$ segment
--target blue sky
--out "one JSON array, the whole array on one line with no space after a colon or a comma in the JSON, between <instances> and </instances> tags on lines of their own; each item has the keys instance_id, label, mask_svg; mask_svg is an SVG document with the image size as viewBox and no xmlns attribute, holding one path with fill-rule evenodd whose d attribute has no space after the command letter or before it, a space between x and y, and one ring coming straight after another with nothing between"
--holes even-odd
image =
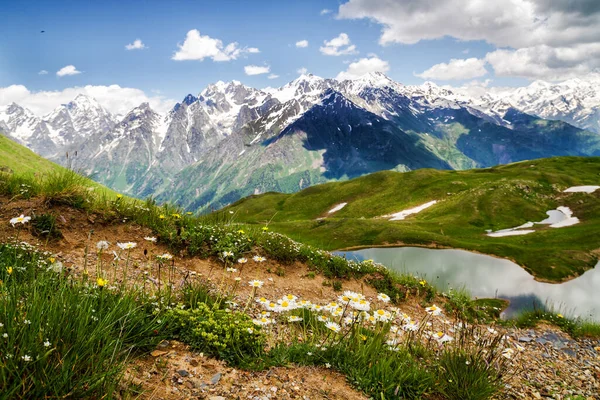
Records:
<instances>
[{"instance_id":1,"label":"blue sky","mask_svg":"<svg viewBox=\"0 0 600 400\"><path fill-rule=\"evenodd\" d=\"M519 14L510 17L516 21L509 32L505 26L489 29L485 19L494 18L493 7L473 11L464 24L471 24L474 17L483 19L481 28L453 24L453 15L440 16L427 9L417 16L424 22L408 31L402 31L414 19L403 0L353 0L331 1L302 0L242 1L117 1L21 1L4 2L0 27L0 106L10 96L1 89L17 85L25 87L29 93L61 91L72 87L117 85L141 90L147 95L179 100L189 93L197 94L209 83L219 80L238 80L252 87L280 86L296 78L301 67L316 75L333 78L361 59L377 59L384 63L386 75L405 84L420 84L426 79L456 85L489 79L495 85L522 85L533 79L547 77L528 74L529 53L523 55L517 52L548 45L557 47L549 37L548 43L525 43L518 36L537 28ZM172 58L194 28L200 35L220 40L224 46L235 42L242 53L227 61L214 61L210 58L178 61ZM323 54L319 47L344 32L355 49L351 54L336 56ZM269 73L247 76L244 66L269 66ZM524 61L521 70L501 63L509 56ZM531 19L545 12L551 17L561 15L559 10L544 11L538 4ZM139 38L147 48L126 51L125 46ZM59 77L56 72L70 65L81 73ZM455 11L475 0L450 0L442 4L454 3ZM506 0L518 3L542 3L548 0ZM308 46L300 49L294 44L301 40L308 40ZM260 53L243 52L249 48L258 48ZM428 71L423 78L415 75ZM332 11L323 15L324 8ZM385 28L392 32L386 37Z\"/></svg>"}]
</instances>

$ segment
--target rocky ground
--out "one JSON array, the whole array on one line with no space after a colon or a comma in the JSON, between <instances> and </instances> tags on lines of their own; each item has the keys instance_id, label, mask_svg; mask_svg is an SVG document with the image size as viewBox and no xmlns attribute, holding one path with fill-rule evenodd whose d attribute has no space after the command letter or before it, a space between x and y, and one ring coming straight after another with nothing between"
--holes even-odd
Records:
<instances>
[{"instance_id":1,"label":"rocky ground","mask_svg":"<svg viewBox=\"0 0 600 400\"><path fill-rule=\"evenodd\" d=\"M231 368L222 362L192 351L184 344L174 341L161 343L155 351L131 363L123 381L123 390L142 399L363 399L367 398L352 388L343 375L326 368L288 366L257 372L244 371ZM498 331L505 332L508 341L521 350L511 355L512 373L505 378L505 390L498 399L600 399L600 339L573 339L552 325L540 325L534 329L523 330L494 326ZM50 252L75 274L82 274L85 261L85 248L93 248L98 240L108 240L113 246L118 242L135 242L139 245L131 252L131 279L135 280L153 269L146 253L161 254L168 251L166 247L146 241L145 237L151 236L150 230L127 222L106 221L100 216L64 207L56 207L52 210L57 215L63 239L46 241L33 236L27 231L22 231L19 238ZM268 260L264 263L248 262L240 273L244 280L259 279L266 282L259 294L272 300L290 292L309 301L323 303L335 299L338 294L331 286L323 285L325 279L318 275L313 277L307 267L301 264L283 265ZM185 277L215 282L223 281L223 267L215 261L175 256L176 283ZM0 197L0 222L0 241L12 241L16 232L7 221L11 218L23 213L27 215L44 212L45 206L39 201L14 201ZM361 280L351 280L343 282L343 289L361 292L372 300L377 292ZM420 320L426 314L422 305L415 298L401 305L402 311ZM241 285L235 293L238 303L244 304L250 292L249 286ZM93 271L96 255L93 249L87 257L88 269ZM114 256L107 252L105 262L110 263Z\"/></svg>"}]
</instances>

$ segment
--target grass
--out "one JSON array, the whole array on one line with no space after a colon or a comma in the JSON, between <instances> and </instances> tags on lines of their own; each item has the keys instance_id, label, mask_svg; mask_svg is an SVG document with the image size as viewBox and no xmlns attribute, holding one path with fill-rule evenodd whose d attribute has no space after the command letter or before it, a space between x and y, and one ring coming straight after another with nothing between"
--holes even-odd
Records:
<instances>
[{"instance_id":1,"label":"grass","mask_svg":"<svg viewBox=\"0 0 600 400\"><path fill-rule=\"evenodd\" d=\"M317 185L294 194L268 193L243 199L210 217L216 219L233 211L237 221L257 225L268 224L269 228L302 242L330 250L343 248L388 245L438 246L465 249L512 259L540 280L557 282L576 277L595 265L597 258L592 251L600 246L600 194L562 194L565 188L583 184L598 185L600 173L600 157L556 157L468 171L442 171L426 169L402 173L384 171L348 181ZM570 207L582 223L567 228L555 229L540 226L535 233L529 235L494 238L485 236L486 230L497 230L517 226L529 221L540 221L546 218L545 212L562 205ZM389 221L379 217L423 204L436 199L439 203L420 213L401 221ZM327 214L328 210L343 202L349 203L335 214Z\"/></svg>"},{"instance_id":2,"label":"grass","mask_svg":"<svg viewBox=\"0 0 600 400\"><path fill-rule=\"evenodd\" d=\"M559 313L551 310L537 309L522 312L509 320L501 322L509 326L513 325L520 328L533 328L542 322L559 327L563 331L575 338L583 337L596 338L600 338L600 323L589 320L585 320L580 318L572 318L566 317Z\"/></svg>"}]
</instances>

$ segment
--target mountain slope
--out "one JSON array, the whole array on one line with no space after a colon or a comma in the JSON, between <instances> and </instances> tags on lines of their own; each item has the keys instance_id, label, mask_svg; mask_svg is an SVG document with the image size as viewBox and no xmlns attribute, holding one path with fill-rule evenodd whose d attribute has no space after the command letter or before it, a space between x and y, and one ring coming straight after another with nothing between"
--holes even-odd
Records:
<instances>
[{"instance_id":1,"label":"mountain slope","mask_svg":"<svg viewBox=\"0 0 600 400\"><path fill-rule=\"evenodd\" d=\"M600 185L600 157L557 157L488 168L463 171L444 171L427 169L401 173L386 171L343 182L329 183L311 187L294 194L268 193L243 199L220 212L233 211L237 222L268 224L271 229L284 233L298 240L329 249L336 249L356 246L397 245L437 246L467 249L512 259L540 279L556 281L579 275L596 263L600 246L600 191L590 194L561 192L567 187L581 185ZM572 226L555 229L542 226L534 233L522 236L500 237L487 237L486 230L497 230L515 227L530 221L540 221L546 218L546 212L559 206L568 206L582 222ZM381 217L426 204L434 200L438 203L401 221L392 221ZM348 203L336 212L329 213L334 207L344 203Z\"/></svg>"}]
</instances>

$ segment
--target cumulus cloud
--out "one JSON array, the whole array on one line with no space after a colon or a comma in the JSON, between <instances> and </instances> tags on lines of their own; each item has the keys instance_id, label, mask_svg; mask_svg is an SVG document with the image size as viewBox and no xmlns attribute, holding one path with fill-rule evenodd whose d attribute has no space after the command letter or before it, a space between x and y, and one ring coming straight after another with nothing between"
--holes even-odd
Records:
<instances>
[{"instance_id":1,"label":"cumulus cloud","mask_svg":"<svg viewBox=\"0 0 600 400\"><path fill-rule=\"evenodd\" d=\"M389 62L382 60L375 56L368 58L362 58L355 62L350 63L346 71L340 72L335 78L339 80L354 79L361 77L361 76L371 72L379 72L386 73L389 69Z\"/></svg>"},{"instance_id":2,"label":"cumulus cloud","mask_svg":"<svg viewBox=\"0 0 600 400\"><path fill-rule=\"evenodd\" d=\"M279 78L279 75L275 74L271 74L266 78L271 79L275 79Z\"/></svg>"},{"instance_id":3,"label":"cumulus cloud","mask_svg":"<svg viewBox=\"0 0 600 400\"><path fill-rule=\"evenodd\" d=\"M549 79L572 76L593 71L600 60L600 55L595 51L587 58L581 56L582 50L600 45L600 2L596 0L508 0L501 2L474 0L382 1L362 0L348 0L339 7L337 18L346 19L368 19L382 26L379 44L386 45L394 43L413 44L420 41L450 37L465 41L484 41L499 48L485 58L503 76L518 76ZM519 65L510 65L502 60L500 56L507 56ZM542 57L536 63L534 56ZM531 71L532 65L539 70Z\"/></svg>"},{"instance_id":4,"label":"cumulus cloud","mask_svg":"<svg viewBox=\"0 0 600 400\"><path fill-rule=\"evenodd\" d=\"M331 13L333 11L329 9L323 9L320 11L320 15L326 15Z\"/></svg>"},{"instance_id":5,"label":"cumulus cloud","mask_svg":"<svg viewBox=\"0 0 600 400\"><path fill-rule=\"evenodd\" d=\"M483 76L488 72L485 67L486 61L485 59L470 58L466 59L451 59L449 63L440 63L435 65L421 73L415 75L424 79L441 80L462 80L471 79Z\"/></svg>"},{"instance_id":6,"label":"cumulus cloud","mask_svg":"<svg viewBox=\"0 0 600 400\"><path fill-rule=\"evenodd\" d=\"M300 48L304 48L308 47L309 44L307 40L301 40L295 43L296 47Z\"/></svg>"},{"instance_id":7,"label":"cumulus cloud","mask_svg":"<svg viewBox=\"0 0 600 400\"><path fill-rule=\"evenodd\" d=\"M47 75L48 73L48 71L46 70L41 70L37 73L40 75Z\"/></svg>"},{"instance_id":8,"label":"cumulus cloud","mask_svg":"<svg viewBox=\"0 0 600 400\"><path fill-rule=\"evenodd\" d=\"M187 32L186 37L183 44L178 44L178 50L173 54L172 59L177 61L190 60L197 60L201 61L208 57L217 62L228 61L237 59L241 54L248 53L257 53L261 51L257 48L253 47L249 48L240 48L238 42L232 42L225 46L221 40L207 36L209 35L201 35L197 28Z\"/></svg>"},{"instance_id":9,"label":"cumulus cloud","mask_svg":"<svg viewBox=\"0 0 600 400\"><path fill-rule=\"evenodd\" d=\"M82 71L78 71L74 65L67 65L56 72L56 75L59 77L74 75L80 74L81 72Z\"/></svg>"},{"instance_id":10,"label":"cumulus cloud","mask_svg":"<svg viewBox=\"0 0 600 400\"><path fill-rule=\"evenodd\" d=\"M245 74L248 75L255 75L266 74L270 72L270 66L264 66L248 65L244 67Z\"/></svg>"},{"instance_id":11,"label":"cumulus cloud","mask_svg":"<svg viewBox=\"0 0 600 400\"><path fill-rule=\"evenodd\" d=\"M132 43L128 44L125 46L126 50L132 50L145 49L147 48L141 39L137 39Z\"/></svg>"},{"instance_id":12,"label":"cumulus cloud","mask_svg":"<svg viewBox=\"0 0 600 400\"><path fill-rule=\"evenodd\" d=\"M308 69L306 67L302 67L297 70L297 74L304 75L308 73Z\"/></svg>"},{"instance_id":13,"label":"cumulus cloud","mask_svg":"<svg viewBox=\"0 0 600 400\"><path fill-rule=\"evenodd\" d=\"M82 94L95 98L101 105L114 114L124 114L144 102L148 102L152 108L158 112L165 113L173 107L176 101L159 95L147 96L141 89L122 87L118 85L100 86L87 85L80 87L72 87L57 91L41 91L35 92L22 85L13 85L6 87L0 87L0 107L14 102L29 109L37 115L43 115L50 112L60 105L72 101L77 95Z\"/></svg>"},{"instance_id":14,"label":"cumulus cloud","mask_svg":"<svg viewBox=\"0 0 600 400\"><path fill-rule=\"evenodd\" d=\"M325 55L332 56L337 56L346 55L357 54L358 52L355 45L352 45L349 36L345 33L339 33L341 34L334 38L329 41L324 41L324 46L320 47L320 52Z\"/></svg>"}]
</instances>

